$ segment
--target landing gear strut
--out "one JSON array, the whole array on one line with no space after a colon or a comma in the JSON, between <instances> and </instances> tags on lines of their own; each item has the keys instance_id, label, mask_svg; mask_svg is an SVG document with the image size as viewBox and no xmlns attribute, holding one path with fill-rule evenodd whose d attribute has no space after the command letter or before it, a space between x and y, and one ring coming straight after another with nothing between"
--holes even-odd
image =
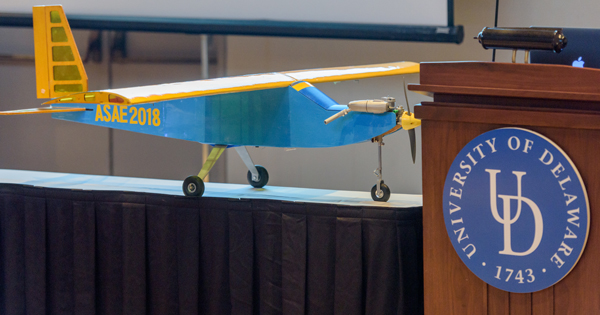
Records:
<instances>
[{"instance_id":1,"label":"landing gear strut","mask_svg":"<svg viewBox=\"0 0 600 315\"><path fill-rule=\"evenodd\" d=\"M254 164L246 148L247 147L235 147L236 151L248 169L247 179L249 184L255 188L261 188L265 186L269 180L269 176L267 170L262 166Z\"/></svg>"},{"instance_id":2,"label":"landing gear strut","mask_svg":"<svg viewBox=\"0 0 600 315\"><path fill-rule=\"evenodd\" d=\"M198 175L187 176L183 184L183 191L186 196L194 196L199 197L203 195L205 188L203 180L212 168L218 159L227 147L224 145L215 145L211 151L207 159ZM248 176L247 174L248 183L255 188L262 188L268 183L269 177L267 170L262 166L254 164L246 148L244 147L235 147L236 151L240 156L242 160L248 169Z\"/></svg>"},{"instance_id":3,"label":"landing gear strut","mask_svg":"<svg viewBox=\"0 0 600 315\"><path fill-rule=\"evenodd\" d=\"M203 180L212 168L227 146L221 145L215 145L212 149L207 159L198 175L193 175L189 176L184 180L183 187L183 191L186 196L194 196L199 197L203 195L205 188Z\"/></svg>"},{"instance_id":4,"label":"landing gear strut","mask_svg":"<svg viewBox=\"0 0 600 315\"><path fill-rule=\"evenodd\" d=\"M382 136L379 136L372 139L372 142L378 142L378 168L374 172L377 177L377 184L372 187L371 192L371 198L375 201L387 202L391 196L391 192L388 186L384 183L382 173L382 146L384 145Z\"/></svg>"}]
</instances>

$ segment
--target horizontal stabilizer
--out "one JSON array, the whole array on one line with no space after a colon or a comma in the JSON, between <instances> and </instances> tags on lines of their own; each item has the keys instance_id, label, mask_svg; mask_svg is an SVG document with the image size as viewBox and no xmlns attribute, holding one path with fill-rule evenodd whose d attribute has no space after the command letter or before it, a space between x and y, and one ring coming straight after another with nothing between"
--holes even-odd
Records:
<instances>
[{"instance_id":1,"label":"horizontal stabilizer","mask_svg":"<svg viewBox=\"0 0 600 315\"><path fill-rule=\"evenodd\" d=\"M14 115L35 114L53 113L66 112L72 112L85 111L88 109L84 108L59 107L42 107L40 108L36 108L16 110L6 111L0 111L0 115Z\"/></svg>"}]
</instances>

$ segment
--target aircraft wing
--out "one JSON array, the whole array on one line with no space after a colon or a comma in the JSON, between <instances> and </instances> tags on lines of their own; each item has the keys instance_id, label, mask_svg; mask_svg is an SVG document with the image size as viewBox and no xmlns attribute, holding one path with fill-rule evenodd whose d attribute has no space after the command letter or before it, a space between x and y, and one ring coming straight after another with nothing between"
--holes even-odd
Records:
<instances>
[{"instance_id":1,"label":"aircraft wing","mask_svg":"<svg viewBox=\"0 0 600 315\"><path fill-rule=\"evenodd\" d=\"M49 107L0 112L5 115L52 113L68 111L81 111L86 109L81 107L90 107L102 104L124 106L187 98L288 87L298 82L315 83L362 79L366 78L406 74L419 72L419 64L411 62L400 62L348 67L327 68L249 75L166 84L94 91L87 91L87 76L64 11L60 5L36 6L33 9L35 54L36 58L36 81L38 98L54 98L44 103ZM69 109L64 107L79 107Z\"/></svg>"},{"instance_id":2,"label":"aircraft wing","mask_svg":"<svg viewBox=\"0 0 600 315\"><path fill-rule=\"evenodd\" d=\"M387 63L361 66L341 67L306 70L282 72L282 73L291 77L298 81L305 81L311 83L317 83L332 82L363 79L368 78L386 76L398 75L414 73L419 73L420 66L418 63L410 62L396 62L392 63Z\"/></svg>"},{"instance_id":3,"label":"aircraft wing","mask_svg":"<svg viewBox=\"0 0 600 315\"><path fill-rule=\"evenodd\" d=\"M362 79L376 77L407 74L419 72L419 64L411 62L397 62L362 66L327 68L260 74L230 77L156 85L85 92L54 99L45 103L47 105L66 103L106 103L124 105L131 105L175 99L260 90L285 87L299 81L305 81L311 83L318 83Z\"/></svg>"}]
</instances>

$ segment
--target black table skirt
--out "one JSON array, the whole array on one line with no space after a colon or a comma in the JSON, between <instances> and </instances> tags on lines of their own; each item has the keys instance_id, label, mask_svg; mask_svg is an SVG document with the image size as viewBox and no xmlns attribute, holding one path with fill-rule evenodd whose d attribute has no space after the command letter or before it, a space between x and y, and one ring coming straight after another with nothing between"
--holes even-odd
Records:
<instances>
[{"instance_id":1,"label":"black table skirt","mask_svg":"<svg viewBox=\"0 0 600 315\"><path fill-rule=\"evenodd\" d=\"M193 198L141 193L67 190L4 184L0 184L0 314L423 314L422 241L421 208L358 207L251 199Z\"/></svg>"}]
</instances>

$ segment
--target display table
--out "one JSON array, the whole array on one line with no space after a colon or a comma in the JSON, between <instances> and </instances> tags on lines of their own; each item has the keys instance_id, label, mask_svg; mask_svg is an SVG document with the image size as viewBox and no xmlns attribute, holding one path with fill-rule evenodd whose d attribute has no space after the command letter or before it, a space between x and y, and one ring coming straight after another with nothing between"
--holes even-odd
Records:
<instances>
[{"instance_id":1,"label":"display table","mask_svg":"<svg viewBox=\"0 0 600 315\"><path fill-rule=\"evenodd\" d=\"M181 181L173 181L4 170L0 170L0 310L0 314L88 313L111 314L243 314L304 313L327 314L398 313L423 313L421 196L393 195L390 203L374 203L367 192L346 192L274 187L257 190L241 185L207 183L205 198L181 197Z\"/></svg>"}]
</instances>

